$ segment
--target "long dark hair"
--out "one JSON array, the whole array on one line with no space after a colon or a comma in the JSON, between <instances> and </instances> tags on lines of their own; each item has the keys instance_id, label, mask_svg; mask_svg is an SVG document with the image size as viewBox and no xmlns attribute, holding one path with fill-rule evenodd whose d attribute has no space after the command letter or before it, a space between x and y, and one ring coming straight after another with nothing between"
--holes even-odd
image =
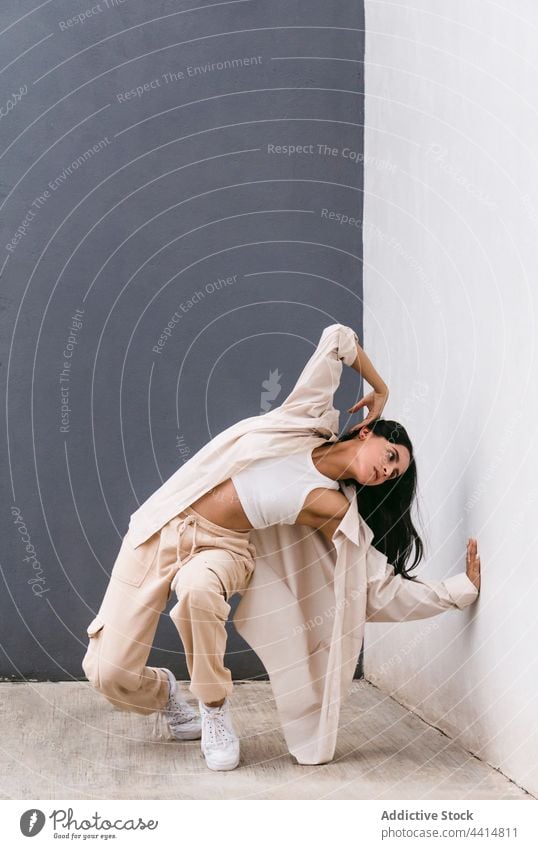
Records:
<instances>
[{"instance_id":1,"label":"long dark hair","mask_svg":"<svg viewBox=\"0 0 538 849\"><path fill-rule=\"evenodd\" d=\"M355 486L359 511L361 516L374 533L372 544L386 556L397 574L410 579L409 571L417 566L423 556L424 548L422 541L411 519L411 506L416 495L417 475L412 443L403 425L395 421L378 418L369 423L368 427L373 433L386 438L390 443L402 445L408 449L411 457L408 469L396 478L374 486L359 484L354 478L345 481ZM338 438L338 443L358 438L358 431L346 433ZM414 562L408 567L406 565L411 556L413 545L415 550Z\"/></svg>"}]
</instances>

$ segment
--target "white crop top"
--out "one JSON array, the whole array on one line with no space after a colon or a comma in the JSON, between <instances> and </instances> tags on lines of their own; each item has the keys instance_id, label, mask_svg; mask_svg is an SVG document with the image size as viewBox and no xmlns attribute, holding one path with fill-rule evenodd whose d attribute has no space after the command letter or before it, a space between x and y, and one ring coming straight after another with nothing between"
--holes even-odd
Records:
<instances>
[{"instance_id":1,"label":"white crop top","mask_svg":"<svg viewBox=\"0 0 538 849\"><path fill-rule=\"evenodd\" d=\"M307 494L316 487L339 489L339 482L318 472L311 455L313 448L303 452L282 456L261 458L231 477L243 509L254 529L264 528L276 524L293 524L302 508Z\"/></svg>"}]
</instances>

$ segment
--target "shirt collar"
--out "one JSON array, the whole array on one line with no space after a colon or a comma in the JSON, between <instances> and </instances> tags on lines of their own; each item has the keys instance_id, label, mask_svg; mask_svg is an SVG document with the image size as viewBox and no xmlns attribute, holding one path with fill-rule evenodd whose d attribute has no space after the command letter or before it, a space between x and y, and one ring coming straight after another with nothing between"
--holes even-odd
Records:
<instances>
[{"instance_id":1,"label":"shirt collar","mask_svg":"<svg viewBox=\"0 0 538 849\"><path fill-rule=\"evenodd\" d=\"M349 507L337 528L334 535L342 534L353 543L358 546L364 546L366 549L370 544L374 534L372 530L359 513L357 502L357 494L354 486L340 481L340 485L343 492L350 502Z\"/></svg>"}]
</instances>

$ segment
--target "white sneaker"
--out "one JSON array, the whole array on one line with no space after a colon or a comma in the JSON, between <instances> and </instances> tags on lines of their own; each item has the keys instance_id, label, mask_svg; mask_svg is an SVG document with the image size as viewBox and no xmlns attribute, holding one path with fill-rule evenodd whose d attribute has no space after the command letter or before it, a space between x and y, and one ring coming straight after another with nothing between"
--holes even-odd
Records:
<instances>
[{"instance_id":1,"label":"white sneaker","mask_svg":"<svg viewBox=\"0 0 538 849\"><path fill-rule=\"evenodd\" d=\"M240 757L240 743L233 726L230 710L230 701L228 696L220 707L209 707L199 700L199 705L202 723L201 751L209 768L213 770L229 770L234 768L238 765Z\"/></svg>"},{"instance_id":2,"label":"white sneaker","mask_svg":"<svg viewBox=\"0 0 538 849\"><path fill-rule=\"evenodd\" d=\"M153 713L153 725L152 738L157 739L170 739L189 740L200 739L201 735L202 723L200 716L180 695L176 680L171 670L165 669L169 680L169 699L163 710Z\"/></svg>"}]
</instances>

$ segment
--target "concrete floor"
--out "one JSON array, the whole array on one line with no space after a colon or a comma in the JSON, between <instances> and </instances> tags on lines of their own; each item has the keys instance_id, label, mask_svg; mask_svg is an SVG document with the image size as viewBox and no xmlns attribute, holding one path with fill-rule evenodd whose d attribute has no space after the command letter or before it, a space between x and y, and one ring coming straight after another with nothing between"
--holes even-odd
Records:
<instances>
[{"instance_id":1,"label":"concrete floor","mask_svg":"<svg viewBox=\"0 0 538 849\"><path fill-rule=\"evenodd\" d=\"M200 754L200 742L152 742L149 717L116 710L86 683L0 683L0 707L3 718L3 762L0 799L321 799L528 799L532 797L495 769L481 761L364 680L356 681L342 713L336 757L329 765L299 766L285 747L269 683L236 682L233 698L235 728L242 737L240 766L234 771L216 773L208 770Z\"/></svg>"}]
</instances>

